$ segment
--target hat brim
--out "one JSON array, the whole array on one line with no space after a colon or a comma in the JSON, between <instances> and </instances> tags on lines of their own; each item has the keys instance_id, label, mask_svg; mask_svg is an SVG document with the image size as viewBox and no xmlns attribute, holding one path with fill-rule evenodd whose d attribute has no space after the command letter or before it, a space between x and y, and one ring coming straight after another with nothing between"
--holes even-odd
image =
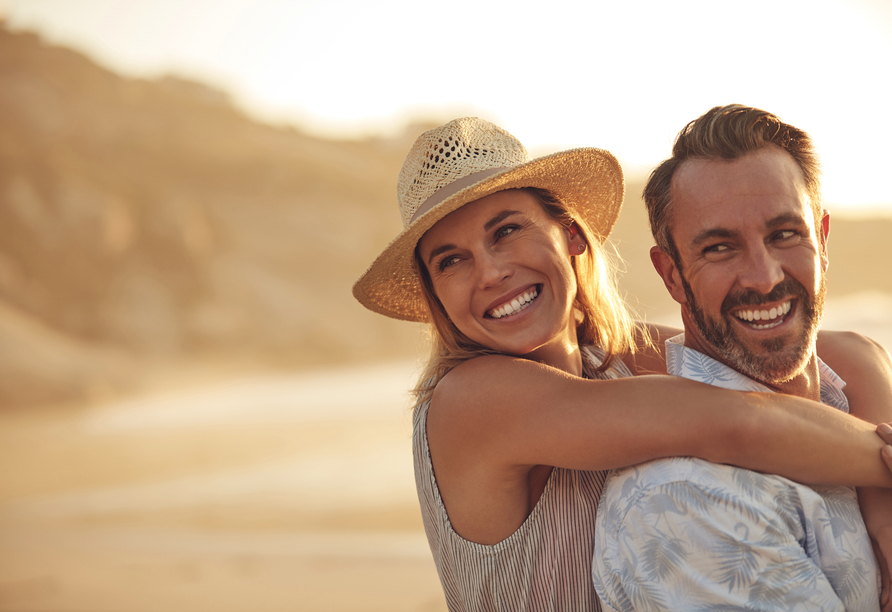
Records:
<instances>
[{"instance_id":1,"label":"hat brim","mask_svg":"<svg viewBox=\"0 0 892 612\"><path fill-rule=\"evenodd\" d=\"M466 204L503 190L530 187L546 189L555 194L597 234L593 237L603 242L614 226L623 201L624 187L621 167L612 154L604 150L593 148L580 148L545 156L492 175L453 194L419 217L390 243L353 286L353 296L368 309L395 319L425 323L430 320L421 289L421 281L415 266L415 248L422 235L444 217Z\"/></svg>"}]
</instances>

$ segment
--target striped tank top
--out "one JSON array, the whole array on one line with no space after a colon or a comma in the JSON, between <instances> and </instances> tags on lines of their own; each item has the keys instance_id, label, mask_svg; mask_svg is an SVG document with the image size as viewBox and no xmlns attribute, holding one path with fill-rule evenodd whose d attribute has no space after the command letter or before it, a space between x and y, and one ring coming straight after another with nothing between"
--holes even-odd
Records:
<instances>
[{"instance_id":1,"label":"striped tank top","mask_svg":"<svg viewBox=\"0 0 892 612\"><path fill-rule=\"evenodd\" d=\"M426 423L430 401L416 407L413 420L413 450L416 485L426 533L450 612L517 611L541 612L548 611L601 611L591 577L596 512L607 471L596 472L554 468L539 500L528 518L511 536L494 545L482 545L466 540L453 530L437 486L426 436ZM590 378L608 379L632 376L624 364L618 361L604 373L593 372L605 354L598 347L583 349L585 375Z\"/></svg>"}]
</instances>

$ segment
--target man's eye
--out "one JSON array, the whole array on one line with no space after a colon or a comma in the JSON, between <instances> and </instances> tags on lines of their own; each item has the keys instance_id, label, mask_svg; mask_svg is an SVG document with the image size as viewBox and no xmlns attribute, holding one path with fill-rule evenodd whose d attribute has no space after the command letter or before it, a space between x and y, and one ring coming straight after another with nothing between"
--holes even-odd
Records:
<instances>
[{"instance_id":1,"label":"man's eye","mask_svg":"<svg viewBox=\"0 0 892 612\"><path fill-rule=\"evenodd\" d=\"M786 240L795 236L797 232L790 230L782 230L775 234L776 239L781 240Z\"/></svg>"},{"instance_id":2,"label":"man's eye","mask_svg":"<svg viewBox=\"0 0 892 612\"><path fill-rule=\"evenodd\" d=\"M717 245L712 245L705 248L703 252L710 253L716 253L726 251L730 248L724 244L715 244Z\"/></svg>"}]
</instances>

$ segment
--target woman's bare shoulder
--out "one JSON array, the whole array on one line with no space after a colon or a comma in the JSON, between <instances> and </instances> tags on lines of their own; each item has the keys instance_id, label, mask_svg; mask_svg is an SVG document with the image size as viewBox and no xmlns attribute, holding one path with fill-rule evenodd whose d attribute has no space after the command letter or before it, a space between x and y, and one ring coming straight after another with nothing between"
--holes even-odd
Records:
<instances>
[{"instance_id":1,"label":"woman's bare shoulder","mask_svg":"<svg viewBox=\"0 0 892 612\"><path fill-rule=\"evenodd\" d=\"M434 403L462 406L471 406L482 403L489 404L506 400L525 390L531 390L542 378L561 377L571 377L561 371L542 364L519 358L503 355L488 355L474 358L459 365L446 374L434 390Z\"/></svg>"},{"instance_id":2,"label":"woman's bare shoulder","mask_svg":"<svg viewBox=\"0 0 892 612\"><path fill-rule=\"evenodd\" d=\"M557 381L582 380L581 378L545 364L525 359L503 355L486 355L469 360L452 369L439 383L435 392L451 395L457 393L464 395L502 395L506 390L510 390L513 396L519 390L528 389L547 380Z\"/></svg>"},{"instance_id":3,"label":"woman's bare shoulder","mask_svg":"<svg viewBox=\"0 0 892 612\"><path fill-rule=\"evenodd\" d=\"M496 429L503 430L506 422L520 423L528 416L541 411L544 405L562 404L561 396L575 385L590 382L547 365L519 358L499 355L478 357L463 363L447 373L434 390L429 416L429 423L435 427L456 424L471 435L475 435Z\"/></svg>"}]
</instances>

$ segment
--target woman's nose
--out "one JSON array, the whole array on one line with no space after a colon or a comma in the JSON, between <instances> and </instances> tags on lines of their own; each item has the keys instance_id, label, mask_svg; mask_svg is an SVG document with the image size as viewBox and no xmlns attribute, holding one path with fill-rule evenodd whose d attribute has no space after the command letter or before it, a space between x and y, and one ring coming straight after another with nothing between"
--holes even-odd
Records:
<instances>
[{"instance_id":1,"label":"woman's nose","mask_svg":"<svg viewBox=\"0 0 892 612\"><path fill-rule=\"evenodd\" d=\"M497 253L489 252L485 252L477 257L477 263L479 280L481 287L488 287L496 285L508 278L511 274L511 267L504 257Z\"/></svg>"}]
</instances>

